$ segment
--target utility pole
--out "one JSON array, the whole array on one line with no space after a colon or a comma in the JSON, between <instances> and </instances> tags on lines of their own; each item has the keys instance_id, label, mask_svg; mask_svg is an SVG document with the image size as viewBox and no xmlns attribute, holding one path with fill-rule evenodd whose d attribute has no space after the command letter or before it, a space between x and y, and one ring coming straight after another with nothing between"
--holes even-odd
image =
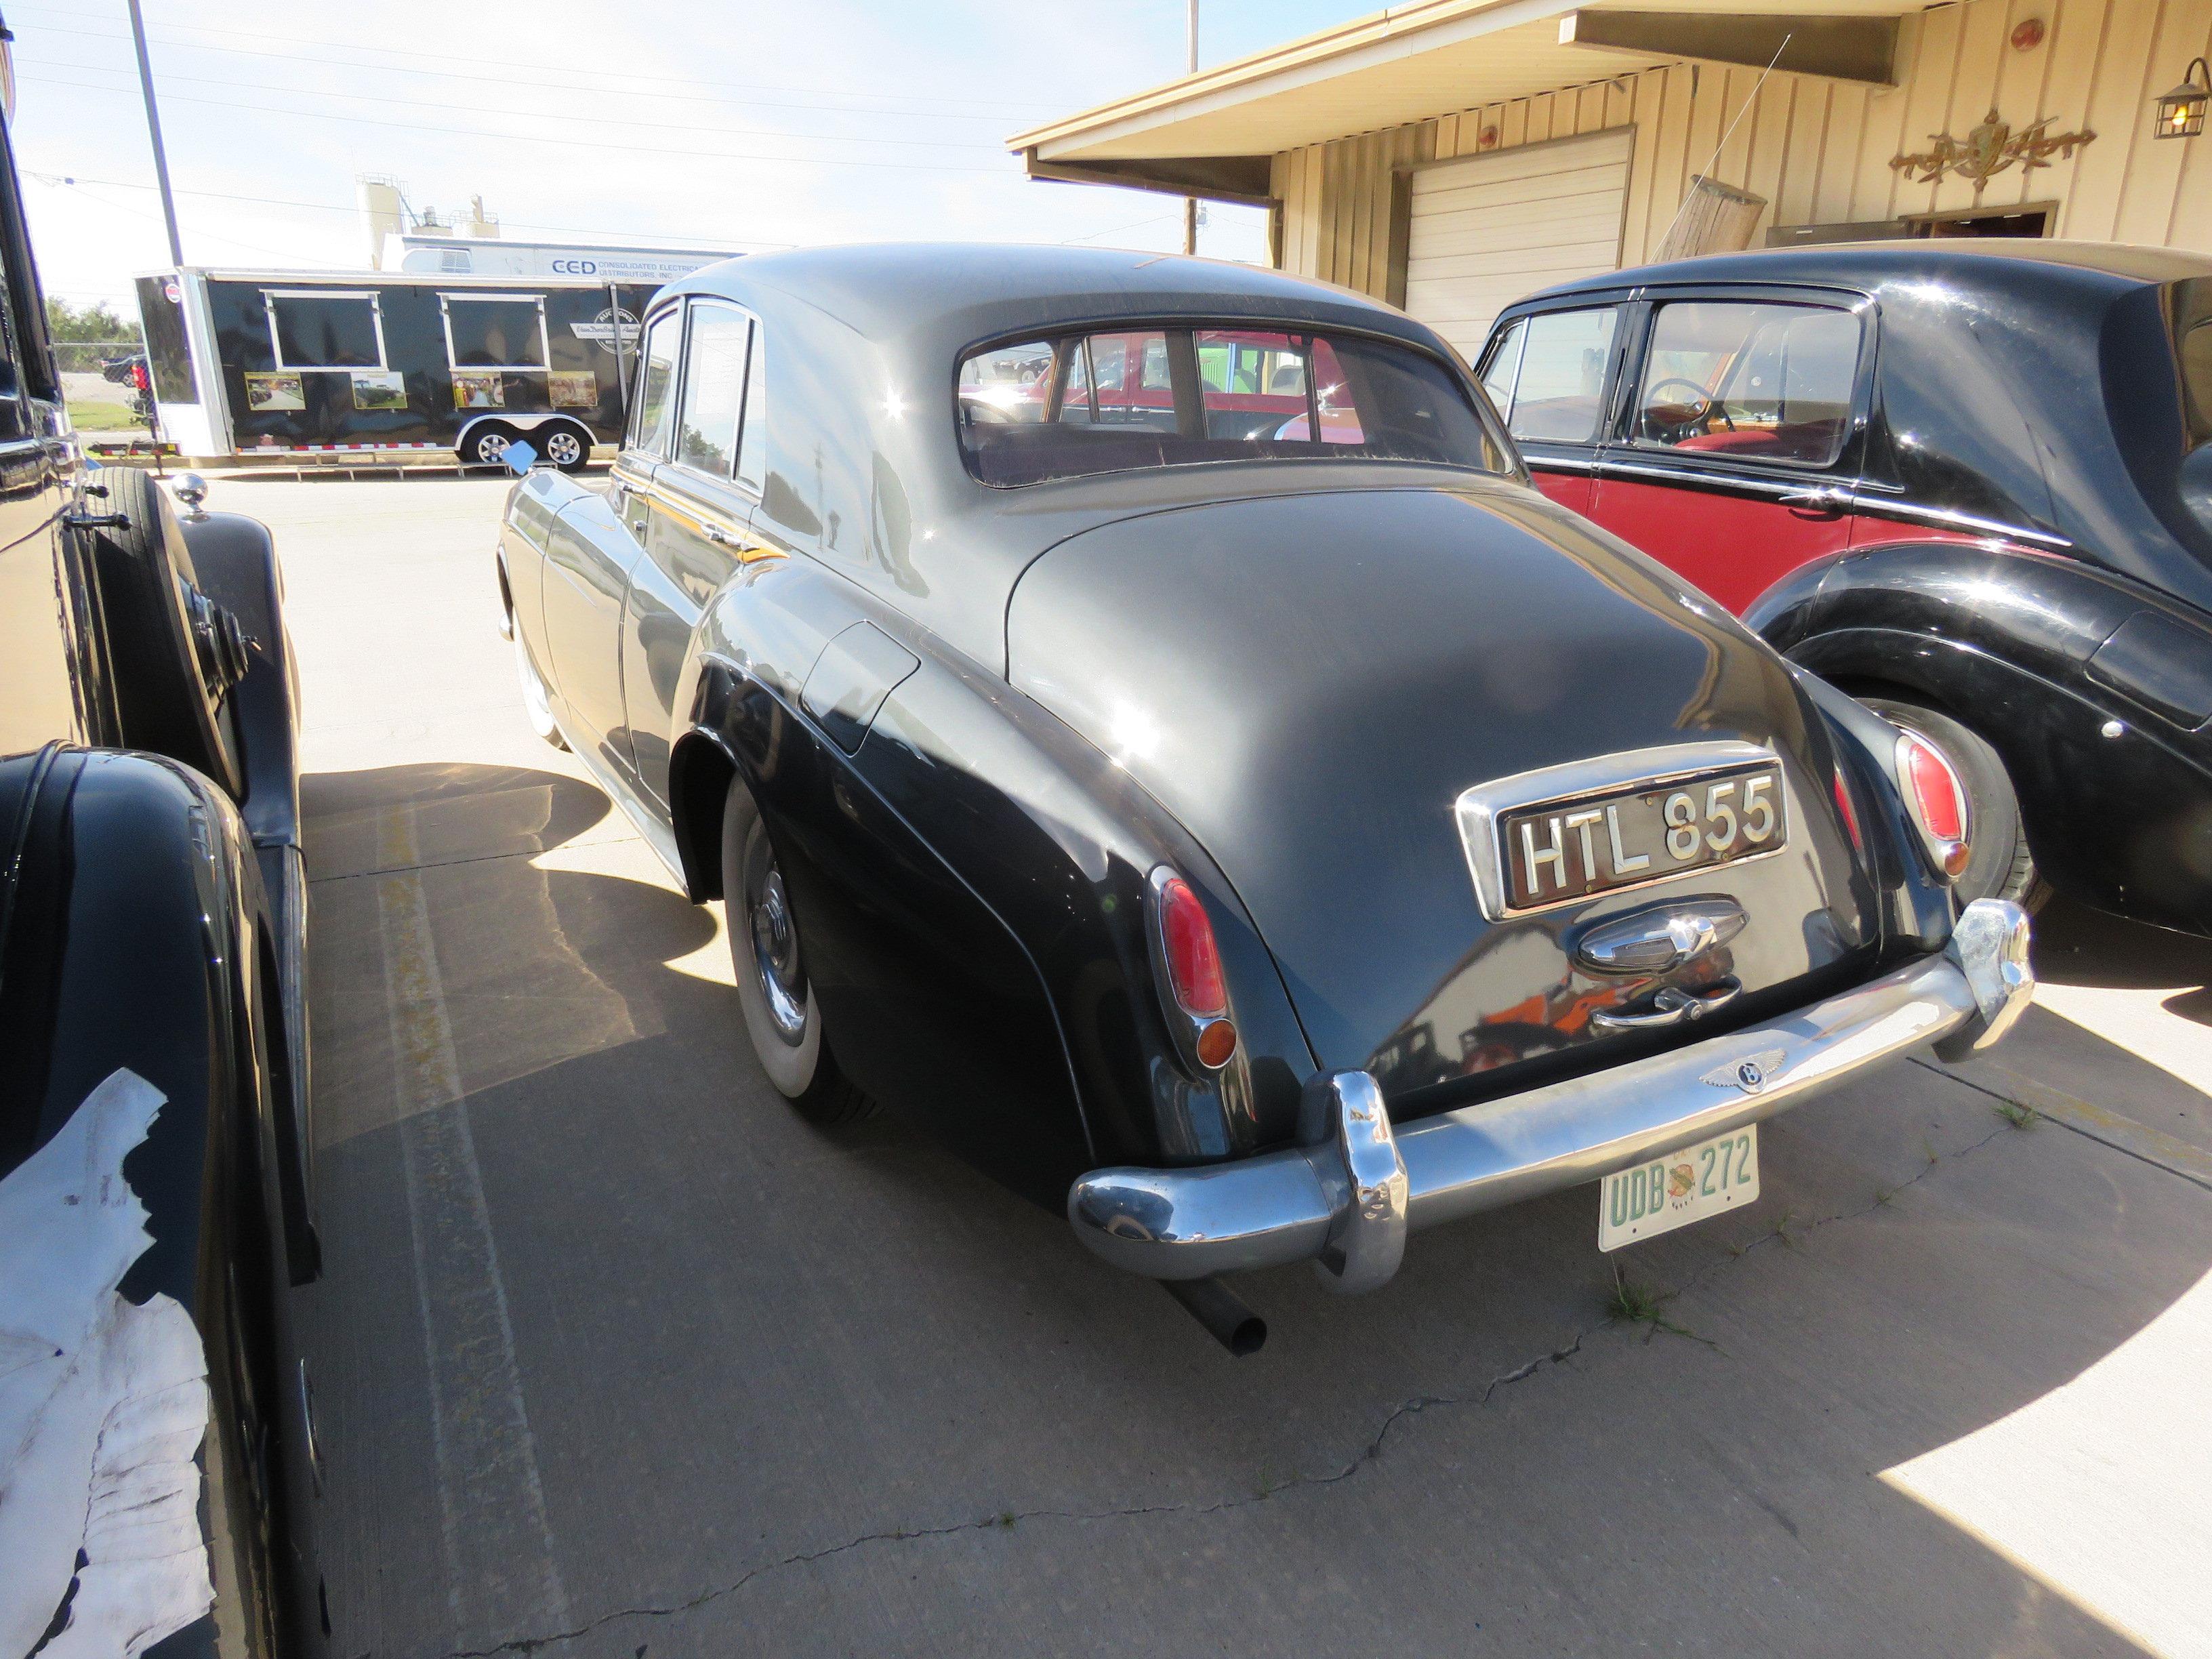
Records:
<instances>
[{"instance_id":1,"label":"utility pole","mask_svg":"<svg viewBox=\"0 0 2212 1659\"><path fill-rule=\"evenodd\" d=\"M160 197L165 219L172 261L173 266L181 267L183 261L177 216L169 179L151 71L147 40L139 0L127 0ZM1194 16L1195 0L1191 0Z\"/></svg>"},{"instance_id":2,"label":"utility pole","mask_svg":"<svg viewBox=\"0 0 2212 1659\"><path fill-rule=\"evenodd\" d=\"M1198 68L1199 0L1187 0L1187 29L1188 70L1194 75ZM1194 256L1197 250L1198 201L1194 196L1185 199L1183 252L1188 256ZM135 15L137 0L131 0Z\"/></svg>"}]
</instances>

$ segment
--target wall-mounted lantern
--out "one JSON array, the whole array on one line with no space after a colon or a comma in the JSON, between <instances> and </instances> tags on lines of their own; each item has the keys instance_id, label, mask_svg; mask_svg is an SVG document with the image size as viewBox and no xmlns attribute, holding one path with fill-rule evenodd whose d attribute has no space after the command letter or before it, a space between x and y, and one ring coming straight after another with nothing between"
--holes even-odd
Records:
<instances>
[{"instance_id":1,"label":"wall-mounted lantern","mask_svg":"<svg viewBox=\"0 0 2212 1659\"><path fill-rule=\"evenodd\" d=\"M2204 131L2208 105L2212 105L2212 69L2201 56L2191 62L2182 83L2160 96L2157 101L2157 118L2154 136L2159 138L2194 137Z\"/></svg>"}]
</instances>

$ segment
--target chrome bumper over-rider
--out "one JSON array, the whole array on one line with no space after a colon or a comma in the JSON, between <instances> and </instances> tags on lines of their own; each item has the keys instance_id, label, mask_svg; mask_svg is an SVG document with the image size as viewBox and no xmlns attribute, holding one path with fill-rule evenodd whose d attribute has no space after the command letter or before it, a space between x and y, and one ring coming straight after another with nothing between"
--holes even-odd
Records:
<instances>
[{"instance_id":1,"label":"chrome bumper over-rider","mask_svg":"<svg viewBox=\"0 0 2212 1659\"><path fill-rule=\"evenodd\" d=\"M1424 1119L1397 1133L1372 1076L1358 1071L1315 1078L1306 1091L1301 1146L1231 1163L1173 1170L1117 1167L1090 1172L1071 1188L1066 1210L1079 1239L1109 1264L1154 1278L1182 1280L1311 1259L1328 1282L1347 1292L1375 1289L1396 1272L1407 1232L1604 1176L1655 1153L1776 1115L1883 1060L1932 1041L1940 1057L1955 1061L2001 1039L2032 1000L2027 918L2016 904L1984 898L1966 907L1944 951L1775 1021L1625 1065Z\"/></svg>"}]
</instances>

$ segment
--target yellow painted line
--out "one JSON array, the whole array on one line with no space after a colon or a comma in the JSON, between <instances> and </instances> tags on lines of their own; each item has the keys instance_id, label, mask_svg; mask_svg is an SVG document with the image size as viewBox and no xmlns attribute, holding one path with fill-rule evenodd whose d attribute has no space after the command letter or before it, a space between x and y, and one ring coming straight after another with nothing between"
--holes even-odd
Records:
<instances>
[{"instance_id":1,"label":"yellow painted line","mask_svg":"<svg viewBox=\"0 0 2212 1659\"><path fill-rule=\"evenodd\" d=\"M2006 1097L2090 1139L2162 1168L2209 1190L2212 1190L2212 1155L2185 1140L2051 1085L2024 1076L1993 1060L1981 1059L1955 1075Z\"/></svg>"}]
</instances>

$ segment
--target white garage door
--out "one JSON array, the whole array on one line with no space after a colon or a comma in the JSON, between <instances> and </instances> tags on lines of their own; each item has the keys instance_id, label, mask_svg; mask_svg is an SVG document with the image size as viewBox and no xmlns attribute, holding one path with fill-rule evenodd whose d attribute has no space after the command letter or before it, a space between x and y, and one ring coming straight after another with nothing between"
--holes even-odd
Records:
<instances>
[{"instance_id":1,"label":"white garage door","mask_svg":"<svg viewBox=\"0 0 2212 1659\"><path fill-rule=\"evenodd\" d=\"M1571 278L1617 268L1634 129L1624 127L1584 137L1542 143L1423 167L1412 174L1406 309L1436 329L1474 362L1498 311L1534 290Z\"/></svg>"}]
</instances>

